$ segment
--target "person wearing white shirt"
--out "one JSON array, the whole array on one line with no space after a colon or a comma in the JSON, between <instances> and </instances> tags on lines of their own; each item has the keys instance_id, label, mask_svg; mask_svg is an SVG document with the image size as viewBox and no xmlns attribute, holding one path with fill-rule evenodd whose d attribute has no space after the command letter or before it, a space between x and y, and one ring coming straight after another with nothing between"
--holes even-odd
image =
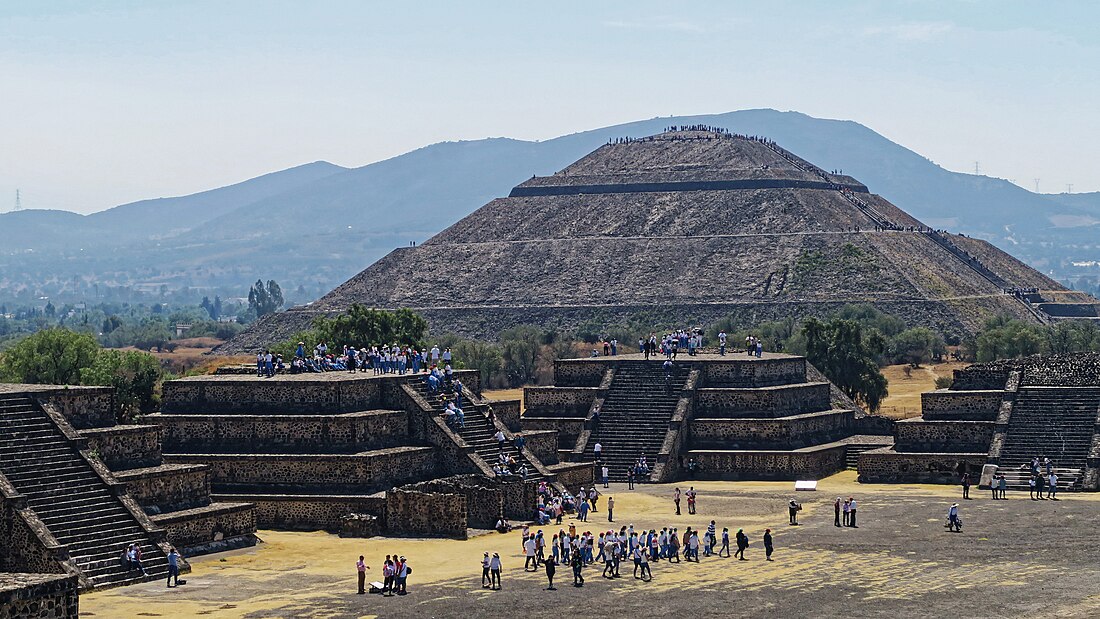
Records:
<instances>
[{"instance_id":1,"label":"person wearing white shirt","mask_svg":"<svg viewBox=\"0 0 1100 619\"><path fill-rule=\"evenodd\" d=\"M530 536L524 543L525 561L525 571L528 571L528 567L530 566L530 571L537 571L539 566L536 554L536 541L534 536Z\"/></svg>"},{"instance_id":2,"label":"person wearing white shirt","mask_svg":"<svg viewBox=\"0 0 1100 619\"><path fill-rule=\"evenodd\" d=\"M498 553L494 552L489 561L490 581L490 588L498 590L501 588L501 577L502 564Z\"/></svg>"}]
</instances>

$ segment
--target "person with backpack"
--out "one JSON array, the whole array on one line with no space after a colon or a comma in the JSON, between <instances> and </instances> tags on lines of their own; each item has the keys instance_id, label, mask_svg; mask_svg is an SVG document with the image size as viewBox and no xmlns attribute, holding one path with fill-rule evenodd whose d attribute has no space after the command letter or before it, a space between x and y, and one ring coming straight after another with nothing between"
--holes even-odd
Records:
<instances>
[{"instance_id":1,"label":"person with backpack","mask_svg":"<svg viewBox=\"0 0 1100 619\"><path fill-rule=\"evenodd\" d=\"M733 554L743 561L747 560L743 554L749 545L749 541L747 536L742 529L739 529L735 537L738 550Z\"/></svg>"}]
</instances>

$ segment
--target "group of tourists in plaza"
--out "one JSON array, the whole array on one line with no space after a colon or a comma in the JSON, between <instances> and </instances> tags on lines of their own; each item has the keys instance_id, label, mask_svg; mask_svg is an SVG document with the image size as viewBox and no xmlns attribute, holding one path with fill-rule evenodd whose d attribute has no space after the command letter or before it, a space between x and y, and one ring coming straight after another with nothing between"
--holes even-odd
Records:
<instances>
[{"instance_id":1,"label":"group of tourists in plaza","mask_svg":"<svg viewBox=\"0 0 1100 619\"><path fill-rule=\"evenodd\" d=\"M660 529L635 529L633 524L595 533L591 531L579 531L576 522L551 534L524 525L521 540L521 553L524 558L524 570L530 572L545 571L549 590L555 590L554 580L559 564L571 568L574 587L584 586L584 568L602 566L601 576L609 580L621 577L621 565L625 562L633 563L632 578L647 582L653 578L652 565L666 560L670 563L700 563L700 557L721 557L748 560L745 554L750 545L749 537L741 528L732 536L735 549L731 554L731 530L725 526L719 534L716 521L712 520L704 528L686 527L681 534L678 526L667 526ZM499 553L485 552L482 563L482 588L499 590L502 565ZM766 529L761 539L766 561L772 561L774 545L771 529Z\"/></svg>"},{"instance_id":2,"label":"group of tourists in plaza","mask_svg":"<svg viewBox=\"0 0 1100 619\"><path fill-rule=\"evenodd\" d=\"M407 579L412 573L412 569L406 557L396 554L386 555L382 568L383 581L371 583L371 592L379 593L384 596L401 595L407 595ZM356 568L358 588L357 594L367 594L367 571L371 569L365 562L365 557L360 555L356 564Z\"/></svg>"}]
</instances>

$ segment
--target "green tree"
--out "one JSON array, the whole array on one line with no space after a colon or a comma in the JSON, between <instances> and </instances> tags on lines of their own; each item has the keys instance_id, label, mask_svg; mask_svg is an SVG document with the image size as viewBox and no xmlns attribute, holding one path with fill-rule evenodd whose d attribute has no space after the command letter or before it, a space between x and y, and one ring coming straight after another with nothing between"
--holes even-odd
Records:
<instances>
[{"instance_id":1,"label":"green tree","mask_svg":"<svg viewBox=\"0 0 1100 619\"><path fill-rule=\"evenodd\" d=\"M40 331L23 339L6 351L0 359L0 378L9 382L39 384L80 385L80 370L91 366L99 350L99 346L94 337L86 333L78 333L62 328L48 328Z\"/></svg>"},{"instance_id":2,"label":"green tree","mask_svg":"<svg viewBox=\"0 0 1100 619\"><path fill-rule=\"evenodd\" d=\"M147 352L111 350L100 350L91 365L80 371L82 384L89 385L111 386L116 389L116 399L121 419L132 420L140 413L152 411L155 407L157 387L163 376L163 370L157 358Z\"/></svg>"},{"instance_id":3,"label":"green tree","mask_svg":"<svg viewBox=\"0 0 1100 619\"><path fill-rule=\"evenodd\" d=\"M885 350L885 341L876 329L865 334L859 323L851 320L833 319L826 323L810 317L804 324L803 331L806 343L807 359L847 395L858 401L872 411L876 411L888 392L886 379L879 371L876 360Z\"/></svg>"},{"instance_id":4,"label":"green tree","mask_svg":"<svg viewBox=\"0 0 1100 619\"><path fill-rule=\"evenodd\" d=\"M481 373L481 383L484 388L488 387L493 379L500 371L503 359L500 348L490 343L472 340L461 340L452 347L454 356L461 368L476 369Z\"/></svg>"},{"instance_id":5,"label":"green tree","mask_svg":"<svg viewBox=\"0 0 1100 619\"><path fill-rule=\"evenodd\" d=\"M1017 320L1008 320L997 318L987 323L987 328L980 333L976 340L976 357L979 362L984 362L1007 358L1013 358L1041 353L1048 334L1044 327L1027 323Z\"/></svg>"},{"instance_id":6,"label":"green tree","mask_svg":"<svg viewBox=\"0 0 1100 619\"><path fill-rule=\"evenodd\" d=\"M503 368L512 386L518 386L534 382L541 350L542 330L532 325L521 325L500 332L500 341Z\"/></svg>"},{"instance_id":7,"label":"green tree","mask_svg":"<svg viewBox=\"0 0 1100 619\"><path fill-rule=\"evenodd\" d=\"M258 318L276 312L284 303L284 299L279 284L274 280L269 280L265 286L263 280L259 280L251 287L248 295L249 309Z\"/></svg>"},{"instance_id":8,"label":"green tree","mask_svg":"<svg viewBox=\"0 0 1100 619\"><path fill-rule=\"evenodd\" d=\"M889 346L890 354L895 362L907 363L914 367L918 367L922 364L930 361L943 355L946 349L942 336L924 327L919 327L904 330L890 339Z\"/></svg>"}]
</instances>

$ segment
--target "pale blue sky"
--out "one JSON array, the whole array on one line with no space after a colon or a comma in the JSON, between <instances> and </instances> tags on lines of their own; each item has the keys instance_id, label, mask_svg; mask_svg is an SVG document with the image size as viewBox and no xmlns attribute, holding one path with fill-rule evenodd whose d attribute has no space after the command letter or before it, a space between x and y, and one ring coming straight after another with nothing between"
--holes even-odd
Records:
<instances>
[{"instance_id":1,"label":"pale blue sky","mask_svg":"<svg viewBox=\"0 0 1100 619\"><path fill-rule=\"evenodd\" d=\"M766 107L858 121L950 169L971 172L979 159L983 173L1011 179L1046 192L1100 190L1100 97L1100 4L1091 2L859 2L540 2L161 2L8 0L0 6L0 211L10 210L15 188L23 189L25 207L94 211L137 199L190 193L317 159L355 167L438 141L502 136L537 139L643 118Z\"/></svg>"}]
</instances>

